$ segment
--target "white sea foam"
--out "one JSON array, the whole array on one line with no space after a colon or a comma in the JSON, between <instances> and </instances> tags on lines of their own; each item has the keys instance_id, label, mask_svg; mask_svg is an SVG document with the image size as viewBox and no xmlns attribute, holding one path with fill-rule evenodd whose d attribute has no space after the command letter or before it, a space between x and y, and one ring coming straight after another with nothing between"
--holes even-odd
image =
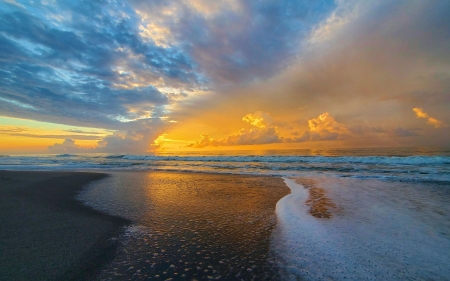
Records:
<instances>
[{"instance_id":1,"label":"white sea foam","mask_svg":"<svg viewBox=\"0 0 450 281\"><path fill-rule=\"evenodd\" d=\"M450 249L450 225L449 221L450 209L440 190L436 192L427 188L411 187L401 183L388 183L377 181L364 180L364 187L362 180L352 179L329 179L317 182L326 189L327 193L342 210L330 219L317 219L309 214L305 201L308 197L308 191L293 180L285 178L285 182L291 190L291 194L281 199L276 206L278 221L274 234L271 249L280 260L279 264L286 280L446 280L450 274L450 257L448 253Z\"/></svg>"},{"instance_id":2,"label":"white sea foam","mask_svg":"<svg viewBox=\"0 0 450 281\"><path fill-rule=\"evenodd\" d=\"M124 233L124 237L134 237L151 236L152 231L149 227L142 225L136 224L132 224L134 225L127 226L125 229Z\"/></svg>"}]
</instances>

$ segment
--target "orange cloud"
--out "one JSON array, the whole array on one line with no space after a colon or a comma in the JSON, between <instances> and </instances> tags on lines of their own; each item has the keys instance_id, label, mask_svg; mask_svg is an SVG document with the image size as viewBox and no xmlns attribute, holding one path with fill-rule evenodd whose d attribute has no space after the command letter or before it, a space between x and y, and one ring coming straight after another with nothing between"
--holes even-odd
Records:
<instances>
[{"instance_id":1,"label":"orange cloud","mask_svg":"<svg viewBox=\"0 0 450 281\"><path fill-rule=\"evenodd\" d=\"M326 112L313 119L308 120L309 130L304 132L300 137L294 138L286 138L284 142L300 142L313 141L336 140L340 140L346 138L352 134L344 125L339 123L327 112Z\"/></svg>"},{"instance_id":2,"label":"orange cloud","mask_svg":"<svg viewBox=\"0 0 450 281\"><path fill-rule=\"evenodd\" d=\"M336 135L345 135L349 133L349 132L345 126L339 123L331 116L326 112L317 117L309 120L308 122L309 128L311 132L317 134L321 139L331 134Z\"/></svg>"},{"instance_id":3,"label":"orange cloud","mask_svg":"<svg viewBox=\"0 0 450 281\"><path fill-rule=\"evenodd\" d=\"M384 129L380 127L360 126L349 127L337 121L327 112L325 112L316 117L308 120L308 130L301 132L297 131L292 133L290 137L286 135L283 136L275 125L281 122L274 122L270 115L261 111L247 114L241 120L253 126L250 128L243 128L236 134L218 140L213 138L208 134L201 134L201 139L193 143L188 144L186 147L197 148L225 146L250 145L262 144L315 142L324 141L330 141L361 142L362 140L370 142L380 140L387 137L391 138L418 137L421 135L415 129L399 127L394 129ZM418 114L430 120L435 120L419 109ZM428 121L430 123L435 121Z\"/></svg>"},{"instance_id":4,"label":"orange cloud","mask_svg":"<svg viewBox=\"0 0 450 281\"><path fill-rule=\"evenodd\" d=\"M344 125L339 123L327 112L320 115L316 118L308 120L309 131L305 131L300 137L292 138L285 138L279 135L277 128L273 124L273 118L267 113L260 111L253 113L246 114L241 120L248 123L254 127L249 129L242 128L238 134L229 136L222 140L217 140L213 138L208 134L201 134L201 140L188 144L187 147L202 148L209 146L214 146L253 145L258 144L287 143L313 141L334 140L341 140L351 135L351 133Z\"/></svg>"},{"instance_id":5,"label":"orange cloud","mask_svg":"<svg viewBox=\"0 0 450 281\"><path fill-rule=\"evenodd\" d=\"M242 128L238 134L229 136L222 140L218 140L211 138L209 134L201 134L201 139L194 143L188 144L187 147L200 148L211 146L222 146L245 145L279 143L283 141L276 128L272 126L273 120L270 115L261 111L257 111L254 113L249 113L242 118L242 121L244 121L255 127L250 129Z\"/></svg>"},{"instance_id":6,"label":"orange cloud","mask_svg":"<svg viewBox=\"0 0 450 281\"><path fill-rule=\"evenodd\" d=\"M422 108L413 108L413 110L416 114L417 118L420 118L427 119L427 123L435 127L436 128L444 127L443 123L440 121L434 118L429 116L426 112L424 112Z\"/></svg>"},{"instance_id":7,"label":"orange cloud","mask_svg":"<svg viewBox=\"0 0 450 281\"><path fill-rule=\"evenodd\" d=\"M277 131L275 127L260 128L256 127L258 128L246 129L242 128L239 132L239 134L230 136L227 138L224 144L227 145L247 145L262 144L277 143L282 142L282 138L280 138Z\"/></svg>"},{"instance_id":8,"label":"orange cloud","mask_svg":"<svg viewBox=\"0 0 450 281\"><path fill-rule=\"evenodd\" d=\"M212 138L211 138L209 134L201 134L201 138L200 140L195 142L195 143L188 144L187 147L199 148L203 148L209 146L218 146L223 145L221 141L218 141Z\"/></svg>"},{"instance_id":9,"label":"orange cloud","mask_svg":"<svg viewBox=\"0 0 450 281\"><path fill-rule=\"evenodd\" d=\"M272 117L268 114L261 111L257 111L253 114L249 113L242 118L242 121L248 122L250 124L258 128L265 128L268 126L272 125L273 121Z\"/></svg>"}]
</instances>

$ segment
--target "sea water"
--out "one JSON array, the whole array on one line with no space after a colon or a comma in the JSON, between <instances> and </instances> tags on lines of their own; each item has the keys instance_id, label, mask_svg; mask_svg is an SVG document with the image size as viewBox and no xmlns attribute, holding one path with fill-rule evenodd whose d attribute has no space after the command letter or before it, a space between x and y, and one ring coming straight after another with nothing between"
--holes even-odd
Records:
<instances>
[{"instance_id":1,"label":"sea water","mask_svg":"<svg viewBox=\"0 0 450 281\"><path fill-rule=\"evenodd\" d=\"M439 184L384 181L371 179L341 178L313 177L315 184L326 190L326 194L332 199L335 206L332 219L318 219L308 214L308 206L299 203L307 201L308 191L292 179L286 178L286 183L292 190L291 194L281 199L277 204L278 223L273 236L272 251L279 256L279 266L284 269L283 276L285 280L448 280L450 273L450 190L448 185Z\"/></svg>"},{"instance_id":2,"label":"sea water","mask_svg":"<svg viewBox=\"0 0 450 281\"><path fill-rule=\"evenodd\" d=\"M271 232L276 223L275 208L277 201L290 192L280 178L251 176L168 172L153 171L149 172L137 171L113 171L108 178L94 183L85 188L79 197L85 203L104 212L121 216L131 220L133 224L126 229L120 240L120 245L116 258L100 273L99 280L150 279L185 279L264 280L278 279L272 263L268 262Z\"/></svg>"},{"instance_id":3,"label":"sea water","mask_svg":"<svg viewBox=\"0 0 450 281\"><path fill-rule=\"evenodd\" d=\"M450 149L400 148L379 148L377 149L331 149L314 150L310 149L292 150L250 151L200 152L162 152L144 155L118 154L68 154L15 156L1 155L0 160L0 169L15 170L146 170L178 171L216 173L247 174L285 176L291 176L309 174L323 174L340 177L368 178L404 181L413 181L450 182Z\"/></svg>"},{"instance_id":4,"label":"sea water","mask_svg":"<svg viewBox=\"0 0 450 281\"><path fill-rule=\"evenodd\" d=\"M384 149L303 150L232 152L163 153L147 155L77 154L20 156L5 156L0 158L0 169L34 170L145 171L176 171L221 174L264 175L282 177L292 192L276 203L276 224L272 231L269 260L277 265L279 279L291 280L448 280L450 273L450 164L450 151L441 149L405 148ZM310 207L307 203L311 190L301 182L311 183L322 190L334 206L330 210L330 218L311 216ZM121 203L123 213L139 212L139 198L126 198L127 190L133 187L125 183L110 186L123 195ZM135 227L127 232L130 237L134 237L143 230ZM104 207L113 202L103 202Z\"/></svg>"}]
</instances>

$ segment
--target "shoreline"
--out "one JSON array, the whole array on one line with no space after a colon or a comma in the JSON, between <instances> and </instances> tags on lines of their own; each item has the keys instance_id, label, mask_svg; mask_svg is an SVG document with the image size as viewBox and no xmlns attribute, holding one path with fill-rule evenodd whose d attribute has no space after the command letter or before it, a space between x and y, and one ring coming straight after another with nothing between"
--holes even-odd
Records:
<instances>
[{"instance_id":1,"label":"shoreline","mask_svg":"<svg viewBox=\"0 0 450 281\"><path fill-rule=\"evenodd\" d=\"M65 203L41 194L48 179L64 184L77 185L70 178L82 182L103 179L88 186L71 187L71 195L81 191L75 200L99 210L88 211L92 216L78 213L68 216L103 223L108 237L120 237L113 241L99 235L97 240L111 243L107 245L92 243L86 248L99 250L79 255L78 260L87 258L94 261L81 263L53 278L42 278L43 271L49 272L45 262L36 263L35 269L41 278L20 273L20 267L5 275L7 268L0 268L0 274L10 280L53 280L90 279L101 280L120 276L137 279L178 277L225 278L261 276L263 261L270 261L276 275L265 275L267 280L275 280L278 276L320 279L327 273L338 281L350 276L360 279L376 276L396 280L420 277L424 279L438 279L448 275L448 222L448 189L418 183L414 186L404 182L354 178L307 177L303 179L265 175L252 175L192 172L188 171L150 171L108 170L108 174L76 172L0 171L0 253L0 265L14 257L15 248L4 251L6 245L19 246L23 256L40 257L35 252L44 250L40 258L46 258L46 245L21 245L10 236L7 242L8 226L5 220L16 227L8 234L26 232L22 224L35 225L53 219L44 215L50 211L62 210L70 213ZM121 216L133 222L129 228L114 228L117 232L110 231L114 220L98 218L105 216L102 212ZM251 196L261 196L261 192L275 192L273 196L264 195L260 198L270 198L273 203L263 203L259 198L252 202L242 198L242 191ZM253 248L246 243L236 245L243 240L253 243L267 238L270 232L271 238ZM270 243L272 256L266 260L266 250L256 253L251 250L264 248ZM270 217L275 202L276 226L272 228ZM40 189L31 193L29 184L35 180ZM20 213L23 208L34 211L29 218ZM253 224L258 221L263 222L258 231ZM400 262L399 257L407 257L407 263ZM16 212L4 213L9 206ZM15 177L3 177L3 173L9 173ZM261 259L247 258L249 254ZM246 209L255 213L240 212ZM67 250L68 255L78 255ZM411 247L420 244L422 248ZM94 229L103 227L96 224ZM84 234L91 232L81 229ZM259 211L253 208L260 205Z\"/></svg>"},{"instance_id":2,"label":"shoreline","mask_svg":"<svg viewBox=\"0 0 450 281\"><path fill-rule=\"evenodd\" d=\"M98 180L109 189L110 184L122 186L118 183L107 183L118 174L127 175L132 179L138 174L144 178L148 175L160 175L164 178L184 178L184 183L201 181L208 186L204 192L217 185L216 180L220 182L220 187L207 203L211 211L217 209L217 204L222 206L214 224L220 227L216 231L210 221L192 223L191 218L182 219L178 216L179 222L184 221L192 227L201 227L199 234L205 242L213 235L224 235L223 239L233 247L235 239L241 239L252 241L251 237L255 235L262 250L267 247L273 222L267 221L268 225L262 225L254 229L254 224L249 221L262 218L256 212L247 218L249 222L242 225L244 217L239 217L237 226L226 219L219 218L225 213L234 212L229 200L234 197L242 207L249 203L261 202L260 210L273 209L273 214L264 214L267 218L275 216L275 199L283 193L287 193L289 189L278 176L199 173L184 171L103 171L103 173L81 171L22 171L0 170L0 223L3 227L0 231L0 252L5 253L0 259L1 264L0 275L9 280L94 280L104 277L104 270L110 267L120 255L123 248L122 239L110 239L123 237L125 226L132 226L140 223L120 212L111 212L88 204L79 195L86 191L87 185ZM273 198L269 197L263 201L252 199L260 188L266 189L271 186L275 187L273 195L280 194ZM189 212L198 204L201 218L203 199L197 198L192 202ZM172 230L166 229L171 244L183 247L173 236ZM242 276L257 273L249 269L253 264L248 264ZM185 196L184 205L193 195L187 190L182 192ZM158 219L148 225L158 228L163 227ZM175 220L169 209L168 216L164 216L159 219ZM234 234L223 234L223 228L232 228ZM217 260L218 269L226 270L222 261ZM248 236L240 231L249 227L252 234ZM252 197L248 199L238 199L247 192ZM152 247L146 237L142 247ZM156 189L160 189L168 183L164 181ZM136 182L127 180L127 184L134 182L133 186L140 186ZM195 238L192 243L199 245ZM219 194L226 195L224 200ZM211 256L210 261L216 260ZM259 267L264 265L258 262ZM175 247L173 253L178 251ZM213 243L214 239L207 242Z\"/></svg>"},{"instance_id":3,"label":"shoreline","mask_svg":"<svg viewBox=\"0 0 450 281\"><path fill-rule=\"evenodd\" d=\"M100 174L104 174L107 176L117 172L122 173L149 173L154 172L171 173L194 174L217 175L235 175L240 176L263 177L276 178L291 177L295 177L299 175L289 175L289 176L281 174L265 174L261 173L257 174L249 173L231 172L192 170L161 169L139 169L111 168L93 168L89 169L85 168L77 168L69 169L65 168L63 169L56 169L52 170L46 169L23 169L19 170L11 169L0 169L0 172L33 172L64 173L83 173Z\"/></svg>"},{"instance_id":4,"label":"shoreline","mask_svg":"<svg viewBox=\"0 0 450 281\"><path fill-rule=\"evenodd\" d=\"M278 273L269 254L272 230L276 223L275 205L278 200L289 193L289 189L280 177L172 172L153 171L144 173L140 172L117 172L107 179L91 186L78 197L89 205L111 214L122 215L133 220L133 227L129 228L121 241L121 245L115 259L99 276L100 281L114 278L144 280L155 278L172 279L186 278L188 280L219 279L232 280L236 278L266 280L277 280Z\"/></svg>"},{"instance_id":5,"label":"shoreline","mask_svg":"<svg viewBox=\"0 0 450 281\"><path fill-rule=\"evenodd\" d=\"M94 278L105 264L113 258L119 242L110 239L118 236L123 226L129 225L131 221L117 216L113 216L103 213L85 205L75 198L78 194L88 183L105 178L109 175L102 173L44 171L12 171L0 170L0 225L0 240L1 264L0 275L7 280L84 280Z\"/></svg>"}]
</instances>

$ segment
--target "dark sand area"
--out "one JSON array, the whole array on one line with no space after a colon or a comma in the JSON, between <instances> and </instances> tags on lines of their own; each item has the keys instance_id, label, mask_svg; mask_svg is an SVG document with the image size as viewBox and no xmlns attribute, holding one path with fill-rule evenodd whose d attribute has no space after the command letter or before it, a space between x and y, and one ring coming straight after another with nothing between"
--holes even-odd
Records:
<instances>
[{"instance_id":1,"label":"dark sand area","mask_svg":"<svg viewBox=\"0 0 450 281\"><path fill-rule=\"evenodd\" d=\"M85 206L74 198L86 183L103 178L108 175L97 173L63 172L4 171L0 171L0 280L85 280L96 276L101 266L112 259L118 243L110 238L118 235L122 226L129 224L128 220L118 217L104 214L89 207Z\"/></svg>"}]
</instances>

